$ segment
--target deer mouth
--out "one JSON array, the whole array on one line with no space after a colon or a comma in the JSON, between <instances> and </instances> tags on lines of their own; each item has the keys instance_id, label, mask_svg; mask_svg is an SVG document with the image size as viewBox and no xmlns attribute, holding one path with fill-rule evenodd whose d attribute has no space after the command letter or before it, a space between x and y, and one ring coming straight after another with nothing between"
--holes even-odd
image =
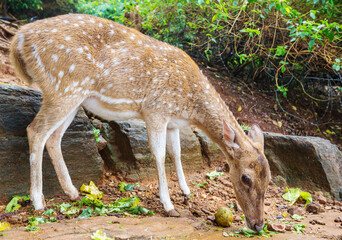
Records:
<instances>
[{"instance_id":1,"label":"deer mouth","mask_svg":"<svg viewBox=\"0 0 342 240\"><path fill-rule=\"evenodd\" d=\"M245 218L247 226L254 231L259 232L263 230L264 223L263 220L259 221L250 221L247 217Z\"/></svg>"}]
</instances>

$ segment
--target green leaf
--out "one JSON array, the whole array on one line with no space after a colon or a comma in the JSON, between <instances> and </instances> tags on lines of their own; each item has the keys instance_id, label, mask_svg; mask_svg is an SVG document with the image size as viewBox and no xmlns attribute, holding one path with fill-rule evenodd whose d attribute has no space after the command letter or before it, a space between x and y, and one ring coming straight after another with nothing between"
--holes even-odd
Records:
<instances>
[{"instance_id":1,"label":"green leaf","mask_svg":"<svg viewBox=\"0 0 342 240\"><path fill-rule=\"evenodd\" d=\"M314 19L316 18L314 13L312 12L310 12L310 16L313 20Z\"/></svg>"},{"instance_id":2,"label":"green leaf","mask_svg":"<svg viewBox=\"0 0 342 240\"><path fill-rule=\"evenodd\" d=\"M40 228L36 226L29 226L25 227L26 231L34 231L34 232L39 230Z\"/></svg>"},{"instance_id":3,"label":"green leaf","mask_svg":"<svg viewBox=\"0 0 342 240\"><path fill-rule=\"evenodd\" d=\"M216 170L213 171L209 173L206 173L206 175L209 179L213 179L219 176L221 176L225 173L221 172L217 172Z\"/></svg>"},{"instance_id":4,"label":"green leaf","mask_svg":"<svg viewBox=\"0 0 342 240\"><path fill-rule=\"evenodd\" d=\"M119 186L119 191L121 192L125 192L125 188L128 184L124 182L120 182L118 186Z\"/></svg>"},{"instance_id":5,"label":"green leaf","mask_svg":"<svg viewBox=\"0 0 342 240\"><path fill-rule=\"evenodd\" d=\"M19 209L21 206L22 205L18 204L19 200L26 201L30 199L30 196L29 195L25 196L20 196L16 195L14 196L13 196L12 200L8 203L5 209L5 213L12 212L13 212Z\"/></svg>"},{"instance_id":6,"label":"green leaf","mask_svg":"<svg viewBox=\"0 0 342 240\"><path fill-rule=\"evenodd\" d=\"M54 210L53 209L49 209L47 210L42 214L45 215L51 216L54 212Z\"/></svg>"},{"instance_id":7,"label":"green leaf","mask_svg":"<svg viewBox=\"0 0 342 240\"><path fill-rule=\"evenodd\" d=\"M313 50L313 46L315 43L315 39L314 39L310 40L310 42L308 44L308 50L311 52Z\"/></svg>"},{"instance_id":8,"label":"green leaf","mask_svg":"<svg viewBox=\"0 0 342 240\"><path fill-rule=\"evenodd\" d=\"M92 217L92 209L91 207L87 207L87 208L82 211L82 213L76 218L82 218L80 219L84 218L87 218Z\"/></svg>"},{"instance_id":9,"label":"green leaf","mask_svg":"<svg viewBox=\"0 0 342 240\"><path fill-rule=\"evenodd\" d=\"M281 196L286 200L290 202L290 205L293 205L300 197L304 199L306 202L306 204L310 202L312 202L312 198L310 194L308 192L304 192L299 188L286 188L286 193Z\"/></svg>"},{"instance_id":10,"label":"green leaf","mask_svg":"<svg viewBox=\"0 0 342 240\"><path fill-rule=\"evenodd\" d=\"M303 220L306 218L303 216L301 216L297 214L293 214L291 217L296 220Z\"/></svg>"}]
</instances>

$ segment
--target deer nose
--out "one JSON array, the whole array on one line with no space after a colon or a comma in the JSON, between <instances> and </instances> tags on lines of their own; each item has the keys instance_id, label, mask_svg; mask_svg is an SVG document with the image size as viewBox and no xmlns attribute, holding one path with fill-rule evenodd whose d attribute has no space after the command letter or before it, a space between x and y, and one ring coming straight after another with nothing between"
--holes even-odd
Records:
<instances>
[{"instance_id":1,"label":"deer nose","mask_svg":"<svg viewBox=\"0 0 342 240\"><path fill-rule=\"evenodd\" d=\"M260 224L255 224L253 228L255 229L252 229L258 232L262 231L263 230L263 226L264 226L263 222Z\"/></svg>"}]
</instances>

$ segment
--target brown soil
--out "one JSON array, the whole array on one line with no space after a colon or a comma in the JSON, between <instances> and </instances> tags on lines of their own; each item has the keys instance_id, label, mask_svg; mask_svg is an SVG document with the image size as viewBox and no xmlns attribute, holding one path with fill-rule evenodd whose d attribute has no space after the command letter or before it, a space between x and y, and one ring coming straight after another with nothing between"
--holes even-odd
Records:
<instances>
[{"instance_id":1,"label":"brown soil","mask_svg":"<svg viewBox=\"0 0 342 240\"><path fill-rule=\"evenodd\" d=\"M226 174L213 180L206 179L205 174L209 169L187 176L189 186L193 195L189 202L185 204L175 176L171 176L169 183L171 198L176 208L181 214L180 218L168 218L159 202L157 184L153 182L140 183L134 190L123 193L119 191L117 177L107 173L103 184L99 187L104 193L103 203L108 203L118 198L128 197L135 194L143 201L140 205L154 211L155 216L147 216L129 217L121 215L104 217L94 217L86 219L68 218L60 220L56 223L48 223L39 225L40 229L36 232L27 232L24 227L28 225L28 217L34 215L41 215L41 212L30 212L31 205L20 208L20 212L3 220L11 224L12 229L3 231L8 235L1 238L6 239L90 239L91 234L97 230L104 229L108 236L117 239L169 239L173 238L180 239L222 239L246 226L241 219L243 213L236 202L231 184ZM281 197L285 189L271 184L267 190L265 202L265 219L273 224L281 224L288 227L288 231L274 235L271 239L342 239L342 229L341 222L334 222L335 218L342 217L342 203L328 199L325 204L318 204L318 196L322 196L321 192L311 192L315 203L320 205L321 210L317 215L306 212L303 204L296 203L294 207L301 216L305 216L304 220L298 222L291 218L288 203ZM228 206L234 204L235 219L231 227L224 228L219 226L211 219L217 208L221 206ZM46 201L48 209L64 202L71 202L66 195L56 195L45 198L54 201ZM294 224L302 224L306 226L303 233L299 234L292 232ZM204 189L196 184L204 182L208 183ZM308 223L312 220L316 220L324 225ZM4 213L5 204L0 209L0 215ZM53 216L59 215L57 210ZM245 237L239 234L239 239Z\"/></svg>"}]
</instances>

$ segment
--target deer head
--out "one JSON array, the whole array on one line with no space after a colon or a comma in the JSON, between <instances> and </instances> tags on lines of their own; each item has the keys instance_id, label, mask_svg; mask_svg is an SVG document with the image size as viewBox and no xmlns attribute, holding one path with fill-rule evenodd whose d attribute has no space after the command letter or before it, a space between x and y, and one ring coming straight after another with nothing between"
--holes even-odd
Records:
<instances>
[{"instance_id":1,"label":"deer head","mask_svg":"<svg viewBox=\"0 0 342 240\"><path fill-rule=\"evenodd\" d=\"M270 170L268 162L264 154L264 140L262 131L257 125L253 125L248 133L248 137L243 138L242 135L235 134L234 130L223 120L223 135L226 151L231 153L229 158L230 170L230 180L231 180L239 203L244 212L246 221L248 227L256 231L261 231L264 224L264 200L265 192L269 183L270 177Z\"/></svg>"}]
</instances>

